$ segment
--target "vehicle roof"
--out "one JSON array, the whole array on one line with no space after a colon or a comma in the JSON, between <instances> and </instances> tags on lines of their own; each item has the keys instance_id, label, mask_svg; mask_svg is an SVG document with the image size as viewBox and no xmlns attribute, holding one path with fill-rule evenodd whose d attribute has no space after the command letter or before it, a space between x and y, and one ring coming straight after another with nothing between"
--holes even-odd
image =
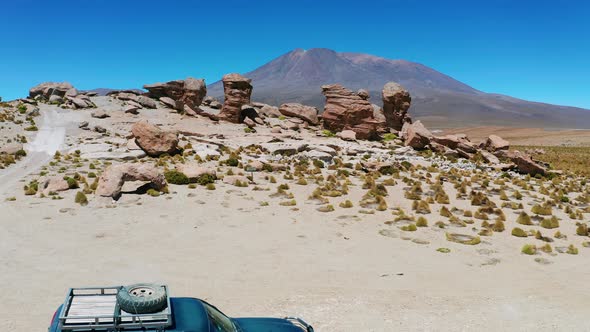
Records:
<instances>
[{"instance_id":1,"label":"vehicle roof","mask_svg":"<svg viewBox=\"0 0 590 332\"><path fill-rule=\"evenodd\" d=\"M169 299L172 311L173 325L165 330L169 332L209 332L209 320L204 306L200 299L183 297L179 298L173 297ZM55 319L50 327L49 332L62 332L62 330L58 328L58 319ZM157 331L155 330L131 329L133 330L124 330L127 331ZM61 310L63 305L58 308L58 315Z\"/></svg>"}]
</instances>

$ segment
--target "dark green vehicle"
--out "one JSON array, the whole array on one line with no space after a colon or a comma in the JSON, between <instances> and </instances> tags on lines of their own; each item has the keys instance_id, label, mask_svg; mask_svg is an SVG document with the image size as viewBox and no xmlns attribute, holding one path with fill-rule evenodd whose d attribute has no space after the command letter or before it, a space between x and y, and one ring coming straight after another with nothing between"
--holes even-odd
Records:
<instances>
[{"instance_id":1,"label":"dark green vehicle","mask_svg":"<svg viewBox=\"0 0 590 332\"><path fill-rule=\"evenodd\" d=\"M110 332L144 331L159 332L314 332L313 328L299 318L290 317L282 318L232 318L225 315L214 306L202 300L195 298L169 297L167 287L153 284L137 284L129 286L83 288L73 288L69 290L64 303L56 311L48 331L53 332L81 331Z\"/></svg>"}]
</instances>

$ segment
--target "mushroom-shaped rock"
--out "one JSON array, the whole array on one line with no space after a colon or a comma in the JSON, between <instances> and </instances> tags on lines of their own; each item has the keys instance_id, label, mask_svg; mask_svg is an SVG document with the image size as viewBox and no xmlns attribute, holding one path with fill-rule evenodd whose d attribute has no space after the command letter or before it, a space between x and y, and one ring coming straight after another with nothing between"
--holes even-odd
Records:
<instances>
[{"instance_id":1,"label":"mushroom-shaped rock","mask_svg":"<svg viewBox=\"0 0 590 332\"><path fill-rule=\"evenodd\" d=\"M312 125L317 125L319 122L318 116L318 112L317 108L310 106L303 105L298 103L286 103L279 106L279 111L282 115L295 117L306 121Z\"/></svg>"},{"instance_id":2,"label":"mushroom-shaped rock","mask_svg":"<svg viewBox=\"0 0 590 332\"><path fill-rule=\"evenodd\" d=\"M373 116L373 108L370 102L362 98L356 93L338 84L322 85L322 92L326 98L326 102L322 116L324 128L334 132L339 132L346 129L354 131L358 139L371 139L377 137L378 122Z\"/></svg>"},{"instance_id":3,"label":"mushroom-shaped rock","mask_svg":"<svg viewBox=\"0 0 590 332\"><path fill-rule=\"evenodd\" d=\"M501 150L507 150L509 147L509 142L500 137L496 135L490 135L490 136L480 143L479 147L493 153L493 152Z\"/></svg>"},{"instance_id":4,"label":"mushroom-shaped rock","mask_svg":"<svg viewBox=\"0 0 590 332\"><path fill-rule=\"evenodd\" d=\"M224 88L224 103L221 111L218 116L220 120L224 120L229 122L238 123L243 122L242 110L242 106L250 104L250 99L252 90L251 80L235 73L224 75L222 80Z\"/></svg>"},{"instance_id":5,"label":"mushroom-shaped rock","mask_svg":"<svg viewBox=\"0 0 590 332\"><path fill-rule=\"evenodd\" d=\"M136 123L132 127L132 134L135 139L137 144L150 156L158 156L166 153L171 154L176 152L179 139L177 133L168 131L164 131L157 127L149 123L145 119Z\"/></svg>"},{"instance_id":6,"label":"mushroom-shaped rock","mask_svg":"<svg viewBox=\"0 0 590 332\"><path fill-rule=\"evenodd\" d=\"M382 91L383 109L386 120L387 126L396 130L401 130L405 122L412 122L407 112L410 107L411 101L411 97L408 91L403 87L397 83L393 82L387 82Z\"/></svg>"},{"instance_id":7,"label":"mushroom-shaped rock","mask_svg":"<svg viewBox=\"0 0 590 332\"><path fill-rule=\"evenodd\" d=\"M184 105L188 105L191 109L195 109L200 106L206 94L206 87L204 79L196 79L190 77L184 80L178 80L161 83L157 83L144 85L144 89L148 90L148 94L150 97L159 99L167 105L177 109L178 110L183 111ZM171 104L168 99L161 100L162 97L171 98L175 102Z\"/></svg>"},{"instance_id":8,"label":"mushroom-shaped rock","mask_svg":"<svg viewBox=\"0 0 590 332\"><path fill-rule=\"evenodd\" d=\"M404 134L405 140L404 144L411 147L415 149L424 149L430 142L433 137L432 133L427 129L424 126L419 120L414 123L405 123L402 131Z\"/></svg>"},{"instance_id":9,"label":"mushroom-shaped rock","mask_svg":"<svg viewBox=\"0 0 590 332\"><path fill-rule=\"evenodd\" d=\"M96 191L96 195L104 197L111 197L117 199L121 193L121 189L126 181L147 181L151 182L152 187L159 190L166 186L166 180L163 174L154 166L150 164L120 164L107 167L99 179Z\"/></svg>"}]
</instances>

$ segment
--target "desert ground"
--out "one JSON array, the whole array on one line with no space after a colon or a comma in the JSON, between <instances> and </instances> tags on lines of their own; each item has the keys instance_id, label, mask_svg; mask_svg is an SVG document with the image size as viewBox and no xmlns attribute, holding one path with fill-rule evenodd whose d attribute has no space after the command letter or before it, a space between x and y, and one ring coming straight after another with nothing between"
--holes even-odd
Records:
<instances>
[{"instance_id":1,"label":"desert ground","mask_svg":"<svg viewBox=\"0 0 590 332\"><path fill-rule=\"evenodd\" d=\"M27 136L26 155L0 171L0 283L5 286L0 305L0 331L44 331L69 287L118 285L139 282L167 283L173 296L199 297L213 303L230 316L300 316L320 331L531 331L590 330L587 313L590 300L584 291L590 267L585 263L590 254L587 232L578 236L580 226L588 221L587 185L574 175L562 175L553 180L497 170L466 160L453 160L404 148L397 142L344 141L336 137L320 137L315 129L285 130L278 135L268 126L257 126L255 134L244 130L245 126L183 115L160 105L131 114L120 111L124 103L112 97L91 97L95 105L111 115L105 119L91 116L95 109L70 110L39 103L38 131L10 132ZM144 183L130 184L117 201L93 194L92 181L110 166L138 161L165 169L195 161L218 172L213 186L169 184L165 192L149 195L137 188ZM154 159L127 145L131 125L142 119L182 133L185 154ZM42 194L22 189L54 175L76 177L80 188ZM287 169L250 169L244 166L255 160L286 165ZM476 142L493 132L460 130ZM261 154L261 148L297 150L295 154ZM469 244L448 241L448 234L467 234ZM109 129L105 133L79 128L82 122ZM395 169L375 170L369 166L381 163L395 164ZM523 135L539 146L538 129ZM499 131L505 139L526 143L507 131ZM88 204L76 203L76 195L85 190ZM224 181L235 175L248 179L248 183ZM534 214L535 206L549 207L550 213ZM557 227L545 225L551 215L560 221ZM511 235L514 227L524 230L524 238ZM519 218L523 213L532 218L527 225ZM231 166L232 151L241 164ZM528 243L533 254L521 253Z\"/></svg>"}]
</instances>

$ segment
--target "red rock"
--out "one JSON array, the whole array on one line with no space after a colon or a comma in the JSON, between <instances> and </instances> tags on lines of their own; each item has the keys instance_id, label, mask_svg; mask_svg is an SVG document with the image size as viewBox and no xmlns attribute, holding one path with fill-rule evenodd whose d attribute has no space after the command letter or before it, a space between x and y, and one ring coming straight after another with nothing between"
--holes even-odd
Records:
<instances>
[{"instance_id":1,"label":"red rock","mask_svg":"<svg viewBox=\"0 0 590 332\"><path fill-rule=\"evenodd\" d=\"M282 115L295 117L307 121L310 125L315 125L319 124L318 111L316 107L307 106L297 103L286 103L279 106L279 111Z\"/></svg>"},{"instance_id":2,"label":"red rock","mask_svg":"<svg viewBox=\"0 0 590 332\"><path fill-rule=\"evenodd\" d=\"M243 122L242 111L242 106L250 104L250 99L252 91L251 79L246 78L238 74L232 73L223 76L224 94L224 103L221 111L218 116L220 120L224 120L229 122L238 123Z\"/></svg>"},{"instance_id":3,"label":"red rock","mask_svg":"<svg viewBox=\"0 0 590 332\"><path fill-rule=\"evenodd\" d=\"M45 195L49 195L49 193L54 192L65 191L69 189L69 186L67 182L64 178L65 177L59 175L50 178L45 181L41 187Z\"/></svg>"},{"instance_id":4,"label":"red rock","mask_svg":"<svg viewBox=\"0 0 590 332\"><path fill-rule=\"evenodd\" d=\"M137 144L150 156L158 156L166 153L171 154L177 151L178 137L177 133L170 132L161 130L161 129L149 123L145 120L141 121L136 123L132 127L132 134L135 139Z\"/></svg>"},{"instance_id":5,"label":"red rock","mask_svg":"<svg viewBox=\"0 0 590 332\"><path fill-rule=\"evenodd\" d=\"M405 140L404 144L411 147L415 149L424 149L428 145L433 137L432 133L427 129L424 126L419 120L414 123L410 123L406 122L403 127L401 131L405 133Z\"/></svg>"},{"instance_id":6,"label":"red rock","mask_svg":"<svg viewBox=\"0 0 590 332\"><path fill-rule=\"evenodd\" d=\"M34 98L40 96L48 100L52 96L64 97L68 91L74 88L70 83L66 82L59 83L55 82L44 82L34 87L29 90L29 97Z\"/></svg>"},{"instance_id":7,"label":"red rock","mask_svg":"<svg viewBox=\"0 0 590 332\"><path fill-rule=\"evenodd\" d=\"M162 97L168 97L175 101L174 105L170 105L180 111L184 110L184 105L188 105L191 109L195 109L200 106L206 94L206 86L203 79L196 79L190 77L184 80L177 80L164 83L159 83L144 85L144 88L147 90L150 97L158 99Z\"/></svg>"},{"instance_id":8,"label":"red rock","mask_svg":"<svg viewBox=\"0 0 590 332\"><path fill-rule=\"evenodd\" d=\"M132 164L120 164L107 167L100 177L96 191L96 195L104 197L111 197L116 199L120 196L123 185L126 181L149 181L155 189L160 190L166 186L166 181L164 175L154 166L150 164L144 164L134 163Z\"/></svg>"},{"instance_id":9,"label":"red rock","mask_svg":"<svg viewBox=\"0 0 590 332\"><path fill-rule=\"evenodd\" d=\"M354 131L358 139L372 139L377 138L378 121L373 116L373 108L369 101L361 98L358 94L338 84L322 85L322 92L326 97L326 102L322 116L324 128L334 132L339 132L346 129Z\"/></svg>"},{"instance_id":10,"label":"red rock","mask_svg":"<svg viewBox=\"0 0 590 332\"><path fill-rule=\"evenodd\" d=\"M433 141L437 143L447 147L451 149L456 149L458 145L460 142L459 138L455 135L446 135L444 136L435 137L434 136Z\"/></svg>"},{"instance_id":11,"label":"red rock","mask_svg":"<svg viewBox=\"0 0 590 332\"><path fill-rule=\"evenodd\" d=\"M206 174L211 175L215 177L216 176L216 172L214 168L202 166L199 162L190 162L185 164L179 164L175 167L177 171L182 173L192 180L195 180L201 176Z\"/></svg>"},{"instance_id":12,"label":"red rock","mask_svg":"<svg viewBox=\"0 0 590 332\"><path fill-rule=\"evenodd\" d=\"M396 130L401 130L405 122L411 122L411 119L407 113L411 103L411 98L408 91L400 85L394 82L387 82L382 90L383 110L386 120L387 126Z\"/></svg>"},{"instance_id":13,"label":"red rock","mask_svg":"<svg viewBox=\"0 0 590 332\"><path fill-rule=\"evenodd\" d=\"M505 150L509 149L509 142L496 135L490 135L488 138L481 142L479 147L486 150L490 152L494 152L500 150Z\"/></svg>"},{"instance_id":14,"label":"red rock","mask_svg":"<svg viewBox=\"0 0 590 332\"><path fill-rule=\"evenodd\" d=\"M498 157L502 159L507 159L513 162L516 166L519 172L527 174L534 175L538 174L543 175L547 174L548 171L546 167L535 161L528 155L519 151L499 150L494 154Z\"/></svg>"}]
</instances>

